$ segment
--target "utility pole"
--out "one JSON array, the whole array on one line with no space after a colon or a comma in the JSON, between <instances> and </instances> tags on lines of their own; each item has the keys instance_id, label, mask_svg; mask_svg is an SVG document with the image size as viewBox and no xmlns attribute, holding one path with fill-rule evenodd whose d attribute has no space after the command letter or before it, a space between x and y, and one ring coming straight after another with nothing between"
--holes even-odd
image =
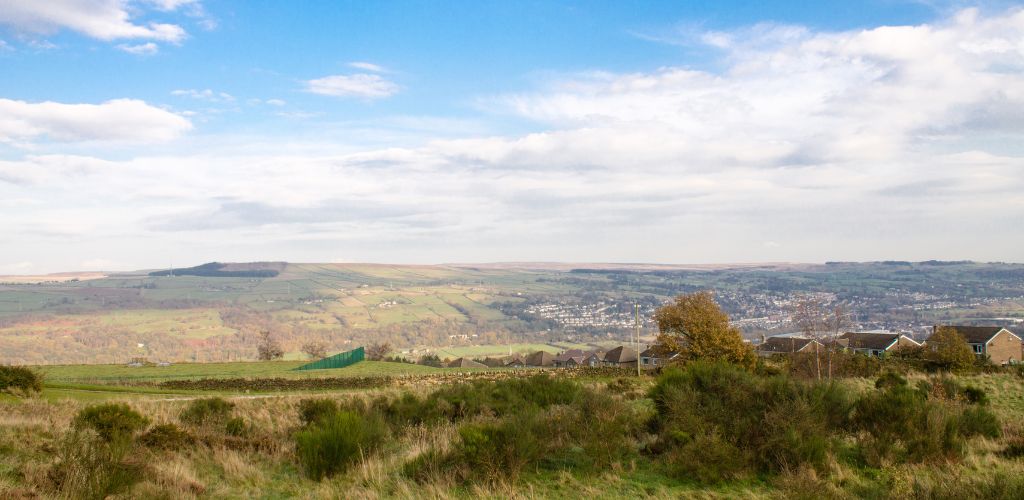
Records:
<instances>
[{"instance_id":1,"label":"utility pole","mask_svg":"<svg viewBox=\"0 0 1024 500\"><path fill-rule=\"evenodd\" d=\"M637 370L638 378L641 374L640 355L640 307L638 303L634 303L635 315L635 328L637 347L636 352L637 366Z\"/></svg>"}]
</instances>

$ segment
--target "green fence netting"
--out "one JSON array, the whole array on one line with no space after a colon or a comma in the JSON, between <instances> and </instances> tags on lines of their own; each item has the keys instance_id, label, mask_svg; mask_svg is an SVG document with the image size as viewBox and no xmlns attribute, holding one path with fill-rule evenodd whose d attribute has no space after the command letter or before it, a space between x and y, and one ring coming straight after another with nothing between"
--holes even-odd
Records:
<instances>
[{"instance_id":1,"label":"green fence netting","mask_svg":"<svg viewBox=\"0 0 1024 500\"><path fill-rule=\"evenodd\" d=\"M294 370L305 370L326 369L343 368L355 364L365 359L364 347L360 347L353 350L341 353L318 360L296 368Z\"/></svg>"}]
</instances>

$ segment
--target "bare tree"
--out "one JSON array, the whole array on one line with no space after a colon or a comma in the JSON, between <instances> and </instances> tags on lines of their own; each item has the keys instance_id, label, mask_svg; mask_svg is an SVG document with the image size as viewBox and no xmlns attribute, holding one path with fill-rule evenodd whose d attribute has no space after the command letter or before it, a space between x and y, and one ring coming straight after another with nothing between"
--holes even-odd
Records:
<instances>
[{"instance_id":1,"label":"bare tree","mask_svg":"<svg viewBox=\"0 0 1024 500\"><path fill-rule=\"evenodd\" d=\"M806 295L802 295L798 299L792 315L792 321L807 338L814 340L815 358L815 363L817 379L821 380L821 368L820 341L825 331L823 306L821 301L815 297Z\"/></svg>"},{"instance_id":2,"label":"bare tree","mask_svg":"<svg viewBox=\"0 0 1024 500\"><path fill-rule=\"evenodd\" d=\"M284 351L280 344L272 335L270 331L265 330L260 332L260 340L257 349L258 359L264 361L275 360L283 357Z\"/></svg>"},{"instance_id":3,"label":"bare tree","mask_svg":"<svg viewBox=\"0 0 1024 500\"><path fill-rule=\"evenodd\" d=\"M310 358L317 359L325 357L327 353L327 347L325 343L317 340L306 342L301 348L302 352L309 356Z\"/></svg>"},{"instance_id":4,"label":"bare tree","mask_svg":"<svg viewBox=\"0 0 1024 500\"><path fill-rule=\"evenodd\" d=\"M850 326L850 314L845 303L840 302L834 305L829 312L825 319L826 330L829 337L829 342L827 347L828 353L828 377L832 379L833 359L833 354L837 349L838 338L843 332L843 330Z\"/></svg>"},{"instance_id":5,"label":"bare tree","mask_svg":"<svg viewBox=\"0 0 1024 500\"><path fill-rule=\"evenodd\" d=\"M392 351L392 347L390 343L384 342L382 343L373 343L366 347L365 352L367 360L378 361L383 359Z\"/></svg>"}]
</instances>

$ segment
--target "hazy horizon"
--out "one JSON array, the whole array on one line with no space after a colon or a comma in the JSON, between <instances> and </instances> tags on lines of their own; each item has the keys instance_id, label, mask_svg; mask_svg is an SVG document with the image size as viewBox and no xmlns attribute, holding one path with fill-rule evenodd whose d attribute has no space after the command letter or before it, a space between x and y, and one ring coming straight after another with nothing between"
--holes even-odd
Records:
<instances>
[{"instance_id":1,"label":"hazy horizon","mask_svg":"<svg viewBox=\"0 0 1024 500\"><path fill-rule=\"evenodd\" d=\"M965 260L1010 262L1021 259L1024 179L1024 9L1012 2L935 2L877 0L864 3L718 2L713 4L589 2L402 2L368 5L358 2L264 3L190 0L0 1L0 274L157 269L214 261L367 262L403 264L525 262L714 263Z\"/></svg>"}]
</instances>

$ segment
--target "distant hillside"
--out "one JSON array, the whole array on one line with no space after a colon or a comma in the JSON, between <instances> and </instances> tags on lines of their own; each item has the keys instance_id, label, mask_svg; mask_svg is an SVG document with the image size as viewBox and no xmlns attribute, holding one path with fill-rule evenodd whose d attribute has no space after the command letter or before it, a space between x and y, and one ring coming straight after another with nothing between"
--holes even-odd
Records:
<instances>
[{"instance_id":1,"label":"distant hillside","mask_svg":"<svg viewBox=\"0 0 1024 500\"><path fill-rule=\"evenodd\" d=\"M193 267L150 272L148 276L188 276L211 277L240 278L267 278L276 277L287 264L283 262L234 263L229 264L213 262Z\"/></svg>"}]
</instances>

